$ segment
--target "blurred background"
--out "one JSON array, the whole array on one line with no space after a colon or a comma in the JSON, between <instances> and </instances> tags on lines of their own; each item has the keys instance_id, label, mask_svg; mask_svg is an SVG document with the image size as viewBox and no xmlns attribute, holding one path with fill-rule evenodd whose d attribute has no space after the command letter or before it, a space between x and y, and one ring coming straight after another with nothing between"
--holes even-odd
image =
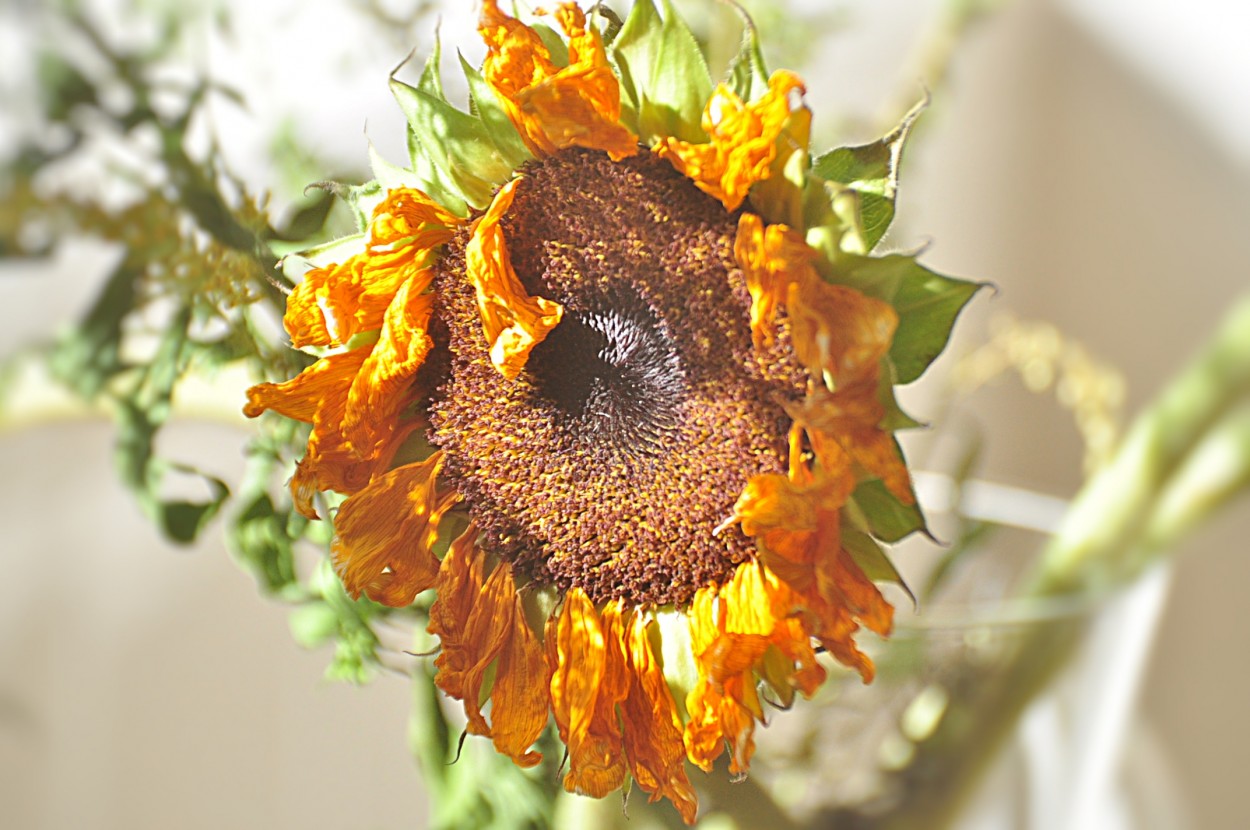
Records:
<instances>
[{"instance_id":1,"label":"blurred background","mask_svg":"<svg viewBox=\"0 0 1250 830\"><path fill-rule=\"evenodd\" d=\"M975 0L793 0L760 12L773 66L794 65L804 76L823 141L855 144L873 140L931 85L935 100L906 156L897 223L887 243L904 250L928 243L925 263L939 272L993 281L998 290L973 301L947 354L903 402L921 420L937 415L957 359L984 341L1003 314L1048 323L1124 374L1130 415L1182 366L1250 280L1243 250L1250 212L1250 7L1235 0L999 0L980 17ZM284 608L263 600L211 530L191 549L171 547L118 485L113 463L113 429L105 420L78 415L41 385L6 376L10 397L0 439L0 496L6 532L0 593L0 825L17 828L419 827L426 810L407 744L408 684L388 675L361 689L323 679L328 653L302 650L291 641ZM213 145L251 193L271 192L273 212L292 211L308 181L364 175L369 140L383 155L402 160L404 120L390 99L385 77L414 48L423 59L440 16L444 40L478 61L470 4L339 0L318 4L225 2L184 24L172 64L241 90L246 106L218 95L191 132L202 148ZM1250 763L1250 671L1244 587L1250 579L1250 512L1243 503L1190 540L1179 555L1128 751L1141 754L1196 829L1243 826L1242 772ZM959 413L983 430L981 477L1068 497L1082 481L1082 443L1069 412L1006 376L971 395ZM0 259L0 353L9 354L66 326L88 307L117 251L90 239L72 239L43 259ZM91 50L36 3L11 1L0 9L0 159L39 123L37 56L41 50L84 56ZM242 475L244 377L223 377L180 393L178 419L162 438L162 451L196 460L229 483ZM103 201L126 199L113 173L134 161L132 149L102 140L38 185ZM115 45L159 42L162 2L97 1L82 10ZM922 461L931 450L920 434L910 449ZM975 25L951 27L970 13Z\"/></svg>"}]
</instances>

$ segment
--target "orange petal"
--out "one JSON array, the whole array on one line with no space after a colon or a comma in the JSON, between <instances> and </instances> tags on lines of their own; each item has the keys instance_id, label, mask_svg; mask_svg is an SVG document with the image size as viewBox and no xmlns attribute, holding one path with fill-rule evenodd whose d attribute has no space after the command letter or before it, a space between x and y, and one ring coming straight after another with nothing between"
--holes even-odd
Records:
<instances>
[{"instance_id":1,"label":"orange petal","mask_svg":"<svg viewBox=\"0 0 1250 830\"><path fill-rule=\"evenodd\" d=\"M560 321L564 308L558 303L544 298L528 296L512 267L500 221L511 204L519 178L501 188L484 215L478 220L466 248L466 273L476 290L478 306L492 363L507 378L515 378L523 368L530 352Z\"/></svg>"},{"instance_id":2,"label":"orange petal","mask_svg":"<svg viewBox=\"0 0 1250 830\"><path fill-rule=\"evenodd\" d=\"M338 265L310 270L289 297L284 323L295 347L343 345L359 333L377 330L383 325L385 312L401 285L413 283L413 293L422 293L432 281L431 265L435 248L449 240L461 221L420 191L402 188L389 191L386 198L373 211L365 250Z\"/></svg>"},{"instance_id":3,"label":"orange petal","mask_svg":"<svg viewBox=\"0 0 1250 830\"><path fill-rule=\"evenodd\" d=\"M411 403L414 396L411 390L413 378L429 353L433 344L428 332L428 324L435 296L429 293L420 293L412 281L401 286L387 310L379 338L362 365L349 390L342 426L343 433L359 455L372 454L389 435L400 412Z\"/></svg>"},{"instance_id":4,"label":"orange petal","mask_svg":"<svg viewBox=\"0 0 1250 830\"><path fill-rule=\"evenodd\" d=\"M556 15L568 38L569 66L556 68L545 45L534 30L501 12L495 0L485 0L478 28L489 50L483 65L483 75L503 101L511 119L531 150L540 155L548 155L559 149L575 146L607 151L615 161L637 152L637 138L620 123L620 86L608 62L599 32L585 26L585 15L574 3L561 4Z\"/></svg>"},{"instance_id":5,"label":"orange petal","mask_svg":"<svg viewBox=\"0 0 1250 830\"><path fill-rule=\"evenodd\" d=\"M664 797L672 801L687 824L693 824L697 810L697 798L684 769L685 754L682 735L682 726L672 694L652 650L647 633L647 622L642 614L634 613L627 624L622 643L628 666L628 691L620 706L625 748L633 777L650 796L651 803Z\"/></svg>"},{"instance_id":6,"label":"orange petal","mask_svg":"<svg viewBox=\"0 0 1250 830\"><path fill-rule=\"evenodd\" d=\"M878 382L875 373L865 379L830 393L820 388L813 391L800 406L787 407L787 411L806 431L813 450L822 467L828 470L843 469L852 460L881 480L895 497L905 504L914 503L910 474L890 431L880 426L885 411L877 397Z\"/></svg>"},{"instance_id":7,"label":"orange petal","mask_svg":"<svg viewBox=\"0 0 1250 830\"><path fill-rule=\"evenodd\" d=\"M566 596L562 610L547 632L549 657L554 666L550 687L552 709L561 737L568 748L569 768L563 783L567 791L601 798L621 786L627 771L622 739L615 711L616 704L625 698L627 676L620 644L619 603L609 603L601 617L586 594L580 588L572 588Z\"/></svg>"},{"instance_id":8,"label":"orange petal","mask_svg":"<svg viewBox=\"0 0 1250 830\"><path fill-rule=\"evenodd\" d=\"M439 569L439 561L432 552L440 519L459 497L452 490L440 491L435 482L442 463L442 454L437 452L425 461L403 466L385 473L343 503L335 519L337 535L332 550L334 565L350 595L357 598L362 591L375 601L396 607L410 604L417 594L433 585Z\"/></svg>"},{"instance_id":9,"label":"orange petal","mask_svg":"<svg viewBox=\"0 0 1250 830\"><path fill-rule=\"evenodd\" d=\"M790 286L787 306L791 321L795 354L816 378L827 371L840 386L871 376L875 379L880 361L889 350L898 320L894 308L883 301L868 297L849 287L827 283L813 270L803 272Z\"/></svg>"},{"instance_id":10,"label":"orange petal","mask_svg":"<svg viewBox=\"0 0 1250 830\"><path fill-rule=\"evenodd\" d=\"M280 383L261 383L247 390L248 401L243 411L248 418L255 417L270 409L286 417L312 424L318 412L338 401L345 404L347 392L367 355L367 351L353 350L324 357L310 365L294 378Z\"/></svg>"},{"instance_id":11,"label":"orange petal","mask_svg":"<svg viewBox=\"0 0 1250 830\"><path fill-rule=\"evenodd\" d=\"M792 73L780 69L769 78L769 90L756 102L745 104L722 83L715 89L704 110L702 125L710 138L709 144L690 144L673 137L665 137L654 149L703 190L721 201L727 210L735 210L742 204L751 186L770 177L777 152L777 141L793 115L792 93L805 91L802 82Z\"/></svg>"},{"instance_id":12,"label":"orange petal","mask_svg":"<svg viewBox=\"0 0 1250 830\"><path fill-rule=\"evenodd\" d=\"M509 564L501 563L484 579L485 556L476 546L477 529L472 525L452 544L440 568L437 599L431 609L428 630L440 638L440 652L436 662L435 683L450 696L463 701L469 732L491 737L497 749L522 767L531 767L541 761L541 753L528 751L545 727L548 715L547 685L550 672L538 638L526 623ZM488 725L479 708L487 671L493 662L496 667L491 691L491 721Z\"/></svg>"}]
</instances>

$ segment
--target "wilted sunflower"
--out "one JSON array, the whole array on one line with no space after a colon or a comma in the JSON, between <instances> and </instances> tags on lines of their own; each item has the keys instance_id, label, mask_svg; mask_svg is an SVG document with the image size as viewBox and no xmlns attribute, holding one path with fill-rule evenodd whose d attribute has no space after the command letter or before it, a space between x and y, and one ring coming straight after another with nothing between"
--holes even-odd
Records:
<instances>
[{"instance_id":1,"label":"wilted sunflower","mask_svg":"<svg viewBox=\"0 0 1250 830\"><path fill-rule=\"evenodd\" d=\"M460 112L443 97L435 54L417 86L390 82L410 122L410 169L373 159L378 181L349 195L366 218L362 234L317 252L289 299L285 323L293 344L321 357L294 380L251 388L247 414L271 410L312 424L311 438L290 484L297 509L312 518L320 490L347 495L334 517L333 562L348 592L397 607L434 588L429 630L440 638L436 683L464 705L469 727L524 767L539 762L532 747L552 715L569 753L565 789L600 798L632 779L655 799L668 797L689 823L697 806L684 761L707 770L727 747L734 774L748 770L762 689L783 706L823 683L822 649L870 681L874 668L852 639L860 625L887 636L893 611L872 581L895 576L873 536L890 541L923 526L892 430L908 423L893 401L893 384L913 380L942 348L954 317L974 288L927 272L907 256L868 257L892 216L896 166L907 123L879 142L810 159L803 84L790 72L765 73L752 29L725 82L713 88L697 42L668 4L640 0L623 23L598 9L592 22L572 3L553 14L563 34L513 19L486 0L478 28L489 50L480 72L464 64L473 106Z\"/></svg>"}]
</instances>

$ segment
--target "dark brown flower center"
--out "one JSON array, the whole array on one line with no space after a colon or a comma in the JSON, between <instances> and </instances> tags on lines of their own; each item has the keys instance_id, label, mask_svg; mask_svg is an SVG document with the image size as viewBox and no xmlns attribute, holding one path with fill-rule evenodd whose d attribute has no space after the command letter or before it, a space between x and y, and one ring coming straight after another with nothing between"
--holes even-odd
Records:
<instances>
[{"instance_id":1,"label":"dark brown flower center","mask_svg":"<svg viewBox=\"0 0 1250 830\"><path fill-rule=\"evenodd\" d=\"M751 475L785 470L789 421L781 404L801 397L803 379L782 336L772 355L756 355L749 334L749 295L732 253L736 219L663 161L647 153L617 163L600 153L572 150L529 164L502 225L513 265L527 292L559 301L566 309L561 323L533 350L520 377L508 381L490 364L473 288L464 276L465 233L451 243L437 270L436 341L447 348L445 375L432 396L430 440L447 454L442 481L459 490L491 550L537 583L582 588L597 602L620 598L635 604L683 603L705 584L722 579L751 553L752 543L735 528L713 536Z\"/></svg>"}]
</instances>

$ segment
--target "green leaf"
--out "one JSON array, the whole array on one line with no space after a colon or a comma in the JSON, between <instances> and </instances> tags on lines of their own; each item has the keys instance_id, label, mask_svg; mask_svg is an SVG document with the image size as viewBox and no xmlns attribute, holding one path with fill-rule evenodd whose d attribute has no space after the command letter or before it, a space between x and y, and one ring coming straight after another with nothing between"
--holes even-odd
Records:
<instances>
[{"instance_id":1,"label":"green leaf","mask_svg":"<svg viewBox=\"0 0 1250 830\"><path fill-rule=\"evenodd\" d=\"M912 261L913 267L906 271L893 298L893 304L899 316L899 322L889 354L895 369L897 383L906 384L918 379L947 345L956 318L972 297L984 284L937 275Z\"/></svg>"},{"instance_id":2,"label":"green leaf","mask_svg":"<svg viewBox=\"0 0 1250 830\"><path fill-rule=\"evenodd\" d=\"M875 582L889 582L897 585L908 595L914 605L918 604L916 596L904 580L883 548L869 535L850 527L842 527L841 540L844 548L868 578Z\"/></svg>"},{"instance_id":3,"label":"green leaf","mask_svg":"<svg viewBox=\"0 0 1250 830\"><path fill-rule=\"evenodd\" d=\"M203 530L214 518L230 495L229 487L221 479L182 465L176 465L176 469L198 476L208 484L211 494L207 501L167 500L160 501L159 522L162 530L169 539L181 544L189 544L195 541Z\"/></svg>"},{"instance_id":4,"label":"green leaf","mask_svg":"<svg viewBox=\"0 0 1250 830\"><path fill-rule=\"evenodd\" d=\"M115 268L88 311L75 327L60 340L51 358L50 369L55 377L83 398L92 399L102 391L110 379L126 368L121 356L123 320L139 304L138 287L143 275L143 269L126 257Z\"/></svg>"},{"instance_id":5,"label":"green leaf","mask_svg":"<svg viewBox=\"0 0 1250 830\"><path fill-rule=\"evenodd\" d=\"M743 20L744 27L742 43L737 54L731 61L728 72L728 86L742 101L753 101L767 91L769 74L764 60L758 31L752 19L745 9L737 3L730 0L730 4Z\"/></svg>"},{"instance_id":6,"label":"green leaf","mask_svg":"<svg viewBox=\"0 0 1250 830\"><path fill-rule=\"evenodd\" d=\"M873 479L861 483L852 494L851 502L864 518L868 530L875 537L887 543L896 542L917 530L928 534L926 522L917 503L905 504L892 494L879 479Z\"/></svg>"},{"instance_id":7,"label":"green leaf","mask_svg":"<svg viewBox=\"0 0 1250 830\"><path fill-rule=\"evenodd\" d=\"M612 45L611 54L621 79L623 120L635 128L641 142L649 145L661 138L671 136L692 143L706 142L707 137L700 124L703 109L712 92L713 85L702 50L690 29L674 9L670 0L661 0L664 13L662 20L653 0L637 0Z\"/></svg>"},{"instance_id":8,"label":"green leaf","mask_svg":"<svg viewBox=\"0 0 1250 830\"><path fill-rule=\"evenodd\" d=\"M323 602L312 602L295 607L288 616L288 623L293 639L302 647L310 649L319 647L334 638L338 629L338 616L332 608Z\"/></svg>"},{"instance_id":9,"label":"green leaf","mask_svg":"<svg viewBox=\"0 0 1250 830\"><path fill-rule=\"evenodd\" d=\"M838 148L818 157L813 164L814 173L826 181L842 185L856 194L856 222L863 248L855 253L866 253L874 248L887 231L893 219L901 155L907 138L916 120L928 104L927 94L924 99L911 109L896 127L878 141L862 146Z\"/></svg>"}]
</instances>

